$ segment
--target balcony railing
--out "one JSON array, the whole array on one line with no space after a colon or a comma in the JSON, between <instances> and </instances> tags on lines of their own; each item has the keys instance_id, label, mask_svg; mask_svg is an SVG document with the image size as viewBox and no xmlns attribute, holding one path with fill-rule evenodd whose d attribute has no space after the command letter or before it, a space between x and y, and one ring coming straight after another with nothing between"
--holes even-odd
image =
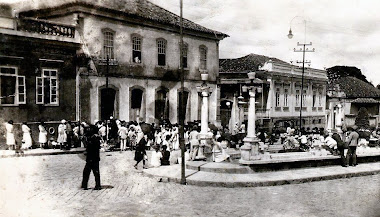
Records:
<instances>
[{"instance_id":1,"label":"balcony railing","mask_svg":"<svg viewBox=\"0 0 380 217\"><path fill-rule=\"evenodd\" d=\"M270 118L270 111L271 110L267 109L256 108L256 117L259 118ZM244 108L244 112L246 117L248 116L248 108Z\"/></svg>"},{"instance_id":2,"label":"balcony railing","mask_svg":"<svg viewBox=\"0 0 380 217\"><path fill-rule=\"evenodd\" d=\"M47 35L60 36L71 38L75 38L75 27L73 26L63 24L59 24L52 22L44 20L40 20L31 18L21 18L17 20L17 30L21 31L25 31L27 32L43 34Z\"/></svg>"}]
</instances>

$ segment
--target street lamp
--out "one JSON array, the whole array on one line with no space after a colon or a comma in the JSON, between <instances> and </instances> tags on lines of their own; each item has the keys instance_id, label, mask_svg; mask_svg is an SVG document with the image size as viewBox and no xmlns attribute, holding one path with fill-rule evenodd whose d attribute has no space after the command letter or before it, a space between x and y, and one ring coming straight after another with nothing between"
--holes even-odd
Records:
<instances>
[{"instance_id":1,"label":"street lamp","mask_svg":"<svg viewBox=\"0 0 380 217\"><path fill-rule=\"evenodd\" d=\"M251 82L244 87L243 91L248 91L249 95L248 119L247 128L247 134L243 141L244 145L240 148L241 150L241 157L240 162L244 164L244 163L248 161L257 160L261 159L259 152L259 140L256 136L256 131L255 127L256 119L255 103L256 103L255 97L256 93L261 93L262 89L260 85L262 82L261 80L256 78L256 72L248 72L248 77Z\"/></svg>"},{"instance_id":2,"label":"street lamp","mask_svg":"<svg viewBox=\"0 0 380 217\"><path fill-rule=\"evenodd\" d=\"M312 44L312 42L308 43L305 42L306 40L306 20L303 20L305 25L305 33L304 38L304 43L301 43L297 42L297 46L301 46L301 48L299 49L294 48L294 52L301 52L303 53L303 57L302 62L301 61L297 61L297 63L303 63L302 64L302 71L301 82L300 101L300 108L299 123L300 121L299 128L301 134L302 126L302 115L303 105L304 79L305 63L312 63L309 61L305 61L305 53L308 52L314 52L315 50L314 48L310 50L307 48L305 47L307 46L311 46ZM293 20L300 16L296 16L291 20L290 27L288 35L289 40L290 39L292 39L294 35L293 34L291 28L291 24Z\"/></svg>"}]
</instances>

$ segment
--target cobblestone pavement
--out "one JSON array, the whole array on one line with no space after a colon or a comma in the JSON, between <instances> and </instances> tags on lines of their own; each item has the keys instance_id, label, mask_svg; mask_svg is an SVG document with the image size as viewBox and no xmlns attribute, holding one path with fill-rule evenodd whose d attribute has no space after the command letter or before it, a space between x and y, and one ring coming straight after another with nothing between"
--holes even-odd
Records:
<instances>
[{"instance_id":1,"label":"cobblestone pavement","mask_svg":"<svg viewBox=\"0 0 380 217\"><path fill-rule=\"evenodd\" d=\"M360 177L282 186L247 188L230 188L187 186L174 183L163 183L154 178L145 177L140 171L133 168L133 152L102 153L100 165L103 190L97 191L91 189L86 191L79 189L84 162L76 155L43 156L0 159L1 170L0 183L0 216L12 217L17 216L180 216L342 216L380 216L380 175ZM94 187L94 178L91 174L89 186Z\"/></svg>"}]
</instances>

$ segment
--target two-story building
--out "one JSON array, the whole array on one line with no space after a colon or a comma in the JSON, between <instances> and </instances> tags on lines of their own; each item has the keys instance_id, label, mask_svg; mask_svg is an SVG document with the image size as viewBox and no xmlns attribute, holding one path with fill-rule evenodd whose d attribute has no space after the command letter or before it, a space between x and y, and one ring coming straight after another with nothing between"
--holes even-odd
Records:
<instances>
[{"instance_id":1,"label":"two-story building","mask_svg":"<svg viewBox=\"0 0 380 217\"><path fill-rule=\"evenodd\" d=\"M233 59L221 59L220 63L221 109L221 115L222 125L227 125L231 115L228 116L229 113L240 114L240 118L234 118L241 123L247 116L247 107L245 102L247 99L242 92L242 86L246 85L249 81L246 72L255 71L258 78L262 80L262 92L256 95L256 112L258 124L271 129L274 125L281 126L285 126L290 125L294 127L299 126L300 114L302 119L302 127L308 128L319 127L325 127L326 88L327 82L327 75L325 70L321 70L310 68L305 68L302 86L302 68L285 62L275 58L271 58L259 55L251 54L244 57ZM242 112L233 112L233 102L240 102ZM301 96L302 98L302 107L301 104Z\"/></svg>"},{"instance_id":2,"label":"two-story building","mask_svg":"<svg viewBox=\"0 0 380 217\"><path fill-rule=\"evenodd\" d=\"M16 127L16 138L21 137L20 122L28 122L33 131L32 135L35 140L38 138L38 133L37 125L40 121L56 123L62 119L75 120L75 113L76 105L75 101L76 91L75 87L76 77L76 65L74 60L76 57L76 53L80 48L80 44L74 26L62 24L54 22L32 19L19 19L15 18L13 11L9 5L0 5L0 18L0 121L2 125L5 121L14 120ZM4 137L0 136L0 145L4 142ZM21 138L16 141L21 142Z\"/></svg>"},{"instance_id":3,"label":"two-story building","mask_svg":"<svg viewBox=\"0 0 380 217\"><path fill-rule=\"evenodd\" d=\"M81 74L81 114L83 119L92 121L106 119L111 116L128 121L137 119L151 123L163 119L168 119L173 123L177 123L179 118L178 112L180 99L180 17L146 0L95 2L82 0L60 4L52 7L39 7L38 9L22 11L19 17L31 17L63 22L67 24L75 24L80 36L83 47L83 52L91 58L87 72ZM219 41L228 36L223 33L206 28L184 18L183 23L184 28L183 65L185 69L185 90L184 94L186 111L185 118L186 122L200 119L201 100L195 87L202 85L200 73L207 73L209 77L209 84L213 90L209 102L209 120L212 122L216 121L218 111L217 102L219 91L216 84L219 70Z\"/></svg>"}]
</instances>

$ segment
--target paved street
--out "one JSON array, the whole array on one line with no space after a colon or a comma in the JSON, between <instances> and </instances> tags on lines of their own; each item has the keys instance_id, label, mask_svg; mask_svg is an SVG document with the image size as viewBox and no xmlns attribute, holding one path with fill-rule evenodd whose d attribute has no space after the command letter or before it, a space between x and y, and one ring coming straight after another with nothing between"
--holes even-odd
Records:
<instances>
[{"instance_id":1,"label":"paved street","mask_svg":"<svg viewBox=\"0 0 380 217\"><path fill-rule=\"evenodd\" d=\"M146 177L141 173L141 167L137 172L133 167L133 157L132 152L101 153L101 177L103 189L99 191L90 190L86 191L79 189L84 162L76 155L43 156L16 158L6 158L0 159L2 170L0 181L0 216L10 217L15 216L346 216L380 216L380 175L368 176L300 184L269 187L243 188L229 188L186 186L173 183L159 183L157 179ZM89 187L94 187L94 179L92 174Z\"/></svg>"}]
</instances>

